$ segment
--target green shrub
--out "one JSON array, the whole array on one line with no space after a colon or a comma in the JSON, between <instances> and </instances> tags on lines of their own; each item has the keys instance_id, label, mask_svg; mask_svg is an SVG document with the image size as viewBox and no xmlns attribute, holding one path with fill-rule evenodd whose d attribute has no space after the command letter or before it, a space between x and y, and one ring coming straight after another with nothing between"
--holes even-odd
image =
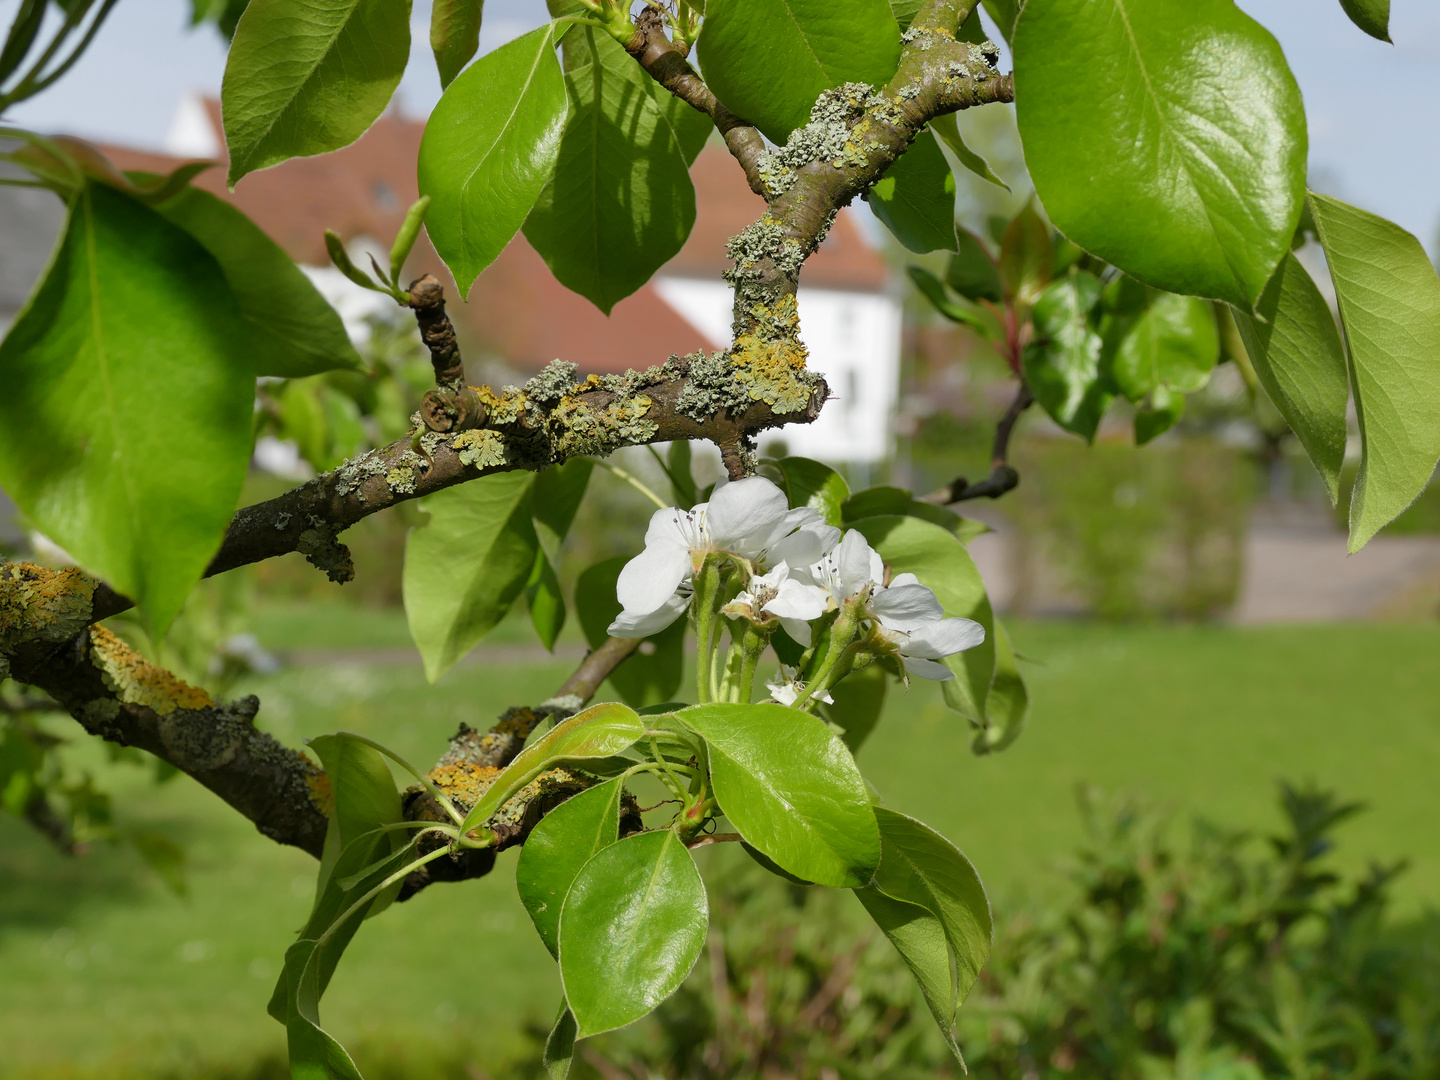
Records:
<instances>
[{"instance_id":1,"label":"green shrub","mask_svg":"<svg viewBox=\"0 0 1440 1080\"><path fill-rule=\"evenodd\" d=\"M1243 542L1254 485L1249 464L1240 452L1207 439L1191 438L1138 452L1131 446L1106 442L1087 448L1069 440L1030 440L1019 453L1017 463L1022 479L1009 507L1018 535L1016 578L1022 588L1013 605L1022 610L1034 600L1024 589L1037 578L1037 564L1054 565L1093 615L1118 620L1150 616L1207 618L1222 614L1236 601L1243 565Z\"/></svg>"}]
</instances>

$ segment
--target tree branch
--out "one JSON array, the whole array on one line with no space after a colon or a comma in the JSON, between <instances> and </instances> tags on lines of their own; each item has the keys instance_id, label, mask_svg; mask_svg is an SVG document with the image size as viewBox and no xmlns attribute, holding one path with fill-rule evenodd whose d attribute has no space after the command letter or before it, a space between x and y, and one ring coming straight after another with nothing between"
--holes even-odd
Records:
<instances>
[{"instance_id":1,"label":"tree branch","mask_svg":"<svg viewBox=\"0 0 1440 1080\"><path fill-rule=\"evenodd\" d=\"M992 450L991 472L985 480L971 484L963 477L958 477L939 493L925 499L944 505L984 497L995 499L1018 487L1020 474L1008 463L1008 445L1019 416L1035 401L1023 377L1015 397L998 423Z\"/></svg>"}]
</instances>

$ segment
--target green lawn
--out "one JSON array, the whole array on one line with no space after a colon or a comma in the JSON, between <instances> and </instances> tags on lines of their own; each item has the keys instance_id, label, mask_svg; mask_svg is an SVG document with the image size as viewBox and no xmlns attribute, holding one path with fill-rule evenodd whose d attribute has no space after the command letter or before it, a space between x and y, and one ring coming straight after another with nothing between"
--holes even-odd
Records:
<instances>
[{"instance_id":1,"label":"green lawn","mask_svg":"<svg viewBox=\"0 0 1440 1080\"><path fill-rule=\"evenodd\" d=\"M1312 779L1372 803L1372 811L1343 828L1342 862L1409 856L1415 864L1399 890L1407 914L1440 903L1440 832L1434 828L1440 749L1440 626L1331 626L1249 629L1148 626L1125 629L1044 622L1016 627L1035 702L1029 729L1017 747L992 760L971 757L964 723L944 711L933 686L920 685L891 701L887 721L860 761L890 803L935 824L970 853L1003 911L1054 886L1056 864L1079 839L1072 792L1078 781L1139 791L1179 810L1263 829L1276 822L1275 781ZM308 906L314 867L308 857L268 842L184 777L156 790L134 767L110 767L98 746L86 752L114 790L122 823L171 826L190 852L190 897L168 895L127 850L99 850L82 860L63 860L9 817L0 825L0 1077L192 1075L199 1063L242 1062L283 1051L283 1031L263 1013L282 952ZM517 1031L523 1020L546 1018L558 999L558 984L512 890L513 853L488 880L435 888L386 914L359 935L323 1008L328 1027L363 1054L391 1046L465 1040L501 1056L522 1049ZM484 723L507 705L547 697L568 671L564 662L462 664L431 689L415 665L379 665L357 658L325 667L285 671L257 681L262 724L288 742L342 727L380 738L414 761L432 761L458 722ZM278 648L316 648L329 639L351 649L403 644L403 617L338 608L303 628L274 614L258 621L263 640Z\"/></svg>"}]
</instances>

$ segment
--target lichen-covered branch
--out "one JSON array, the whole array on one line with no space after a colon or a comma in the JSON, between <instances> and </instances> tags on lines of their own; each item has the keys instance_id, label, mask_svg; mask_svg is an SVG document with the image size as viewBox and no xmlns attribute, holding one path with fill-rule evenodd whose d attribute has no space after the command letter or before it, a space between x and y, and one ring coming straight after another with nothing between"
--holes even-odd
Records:
<instances>
[{"instance_id":1,"label":"lichen-covered branch","mask_svg":"<svg viewBox=\"0 0 1440 1080\"><path fill-rule=\"evenodd\" d=\"M323 771L304 754L288 748L253 724L261 703L253 696L222 704L139 655L107 629L92 623L96 583L79 569L53 570L26 563L0 563L0 650L11 678L46 692L89 733L112 743L143 749L199 781L251 821L266 837L320 856L328 823L329 783ZM516 755L539 722L574 714L593 696L601 682L634 651L638 641L612 638L588 656L556 697L538 706L510 709L485 733L463 725L429 776L456 803L468 810ZM431 864L408 880L402 899L431 883L481 876L493 866L495 850L521 843L539 818L558 802L595 782L584 774L559 768L543 774L509 801L487 824L500 840L495 849L463 853ZM418 787L405 794L405 813L410 820L444 820L442 810Z\"/></svg>"},{"instance_id":2,"label":"lichen-covered branch","mask_svg":"<svg viewBox=\"0 0 1440 1080\"><path fill-rule=\"evenodd\" d=\"M759 195L766 198L767 192L759 171L759 160L767 148L760 132L721 103L686 59L686 53L665 35L663 14L659 8L647 6L635 17L635 34L625 45L627 51L656 82L675 96L711 118L730 152L743 169L750 187Z\"/></svg>"}]
</instances>

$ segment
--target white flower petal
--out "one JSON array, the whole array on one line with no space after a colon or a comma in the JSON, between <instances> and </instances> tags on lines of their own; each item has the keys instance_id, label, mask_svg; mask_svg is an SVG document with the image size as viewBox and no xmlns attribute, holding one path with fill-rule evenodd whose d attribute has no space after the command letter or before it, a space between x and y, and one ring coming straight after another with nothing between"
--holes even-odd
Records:
<instances>
[{"instance_id":1,"label":"white flower petal","mask_svg":"<svg viewBox=\"0 0 1440 1080\"><path fill-rule=\"evenodd\" d=\"M920 584L919 580L914 573L902 573L892 578L889 587L896 588L907 585L913 585Z\"/></svg>"},{"instance_id":2,"label":"white flower petal","mask_svg":"<svg viewBox=\"0 0 1440 1080\"><path fill-rule=\"evenodd\" d=\"M658 610L673 596L693 571L688 549L667 542L648 546L622 568L617 580L617 598L627 612L642 614Z\"/></svg>"},{"instance_id":3,"label":"white flower petal","mask_svg":"<svg viewBox=\"0 0 1440 1080\"><path fill-rule=\"evenodd\" d=\"M812 631L809 622L801 620L781 617L780 621L783 629L795 642L806 648L810 647L812 643Z\"/></svg>"},{"instance_id":4,"label":"white flower petal","mask_svg":"<svg viewBox=\"0 0 1440 1080\"><path fill-rule=\"evenodd\" d=\"M655 610L648 612L623 611L606 630L611 637L639 638L650 636L669 626L687 610L691 597L687 594L676 594Z\"/></svg>"},{"instance_id":5,"label":"white flower petal","mask_svg":"<svg viewBox=\"0 0 1440 1080\"><path fill-rule=\"evenodd\" d=\"M784 494L772 481L756 476L730 483L714 493L707 509L707 524L712 543L717 550L729 550L739 541L754 534L767 532L787 513L788 505Z\"/></svg>"},{"instance_id":6,"label":"white flower petal","mask_svg":"<svg viewBox=\"0 0 1440 1080\"><path fill-rule=\"evenodd\" d=\"M927 624L934 623L944 618L944 612L934 593L927 587L918 583L900 585L877 591L869 603L869 609L887 628L909 632Z\"/></svg>"},{"instance_id":7,"label":"white flower petal","mask_svg":"<svg viewBox=\"0 0 1440 1080\"><path fill-rule=\"evenodd\" d=\"M839 587L846 597L855 596L870 584L879 583L883 575L883 564L878 555L870 547L864 536L857 531L851 530L845 534L834 553Z\"/></svg>"},{"instance_id":8,"label":"white flower petal","mask_svg":"<svg viewBox=\"0 0 1440 1080\"><path fill-rule=\"evenodd\" d=\"M669 544L687 549L692 547L698 535L698 515L678 508L666 508L658 510L653 514L647 527L645 542L646 547Z\"/></svg>"},{"instance_id":9,"label":"white flower petal","mask_svg":"<svg viewBox=\"0 0 1440 1080\"><path fill-rule=\"evenodd\" d=\"M839 539L840 531L834 527L822 524L810 524L774 543L769 550L769 558L772 563L783 561L791 566L800 567L810 566L816 562L832 548Z\"/></svg>"},{"instance_id":10,"label":"white flower petal","mask_svg":"<svg viewBox=\"0 0 1440 1080\"><path fill-rule=\"evenodd\" d=\"M820 617L828 606L829 595L826 590L791 579L781 582L776 596L763 606L762 610L783 619L802 620L806 621Z\"/></svg>"},{"instance_id":11,"label":"white flower petal","mask_svg":"<svg viewBox=\"0 0 1440 1080\"><path fill-rule=\"evenodd\" d=\"M792 705L798 696L799 691L794 684L788 681L767 682L766 687L775 701L786 706Z\"/></svg>"},{"instance_id":12,"label":"white flower petal","mask_svg":"<svg viewBox=\"0 0 1440 1080\"><path fill-rule=\"evenodd\" d=\"M948 681L954 678L954 673L942 665L928 659L906 656L903 660L906 674L933 681Z\"/></svg>"},{"instance_id":13,"label":"white flower petal","mask_svg":"<svg viewBox=\"0 0 1440 1080\"><path fill-rule=\"evenodd\" d=\"M976 621L960 618L949 618L925 624L909 632L909 642L901 647L901 653L907 657L916 656L932 659L953 655L981 644L985 638L984 628Z\"/></svg>"}]
</instances>

